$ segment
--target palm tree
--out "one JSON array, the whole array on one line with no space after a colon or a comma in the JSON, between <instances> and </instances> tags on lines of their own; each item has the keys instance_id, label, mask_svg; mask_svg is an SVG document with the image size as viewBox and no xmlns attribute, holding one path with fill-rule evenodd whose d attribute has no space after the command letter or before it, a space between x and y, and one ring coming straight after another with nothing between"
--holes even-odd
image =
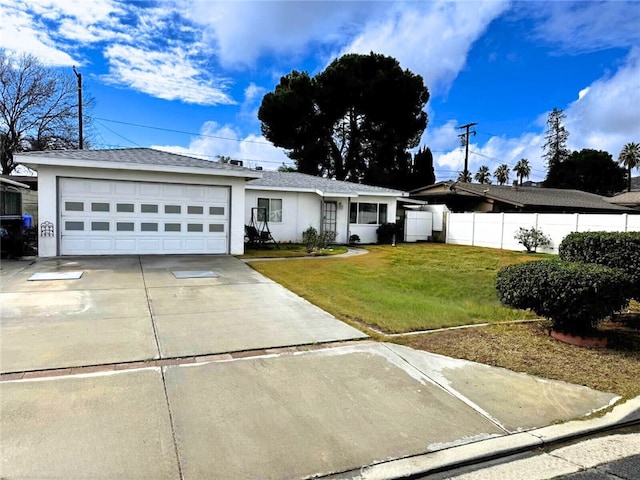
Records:
<instances>
[{"instance_id":1,"label":"palm tree","mask_svg":"<svg viewBox=\"0 0 640 480\"><path fill-rule=\"evenodd\" d=\"M474 177L477 182L481 184L490 184L491 182L491 175L488 167L484 165L483 164L478 170Z\"/></svg>"},{"instance_id":2,"label":"palm tree","mask_svg":"<svg viewBox=\"0 0 640 480\"><path fill-rule=\"evenodd\" d=\"M521 186L525 177L528 179L531 173L531 167L528 160L522 157L513 168L519 178L519 183Z\"/></svg>"},{"instance_id":3,"label":"palm tree","mask_svg":"<svg viewBox=\"0 0 640 480\"><path fill-rule=\"evenodd\" d=\"M496 168L496 169L493 174L497 181L499 185L503 185L509 181L509 177L510 169L508 165L507 164L503 164Z\"/></svg>"},{"instance_id":4,"label":"palm tree","mask_svg":"<svg viewBox=\"0 0 640 480\"><path fill-rule=\"evenodd\" d=\"M631 172L634 167L640 169L640 144L632 142L626 144L623 148L619 156L618 161L620 164L627 168L628 178L628 191L631 191Z\"/></svg>"},{"instance_id":5,"label":"palm tree","mask_svg":"<svg viewBox=\"0 0 640 480\"><path fill-rule=\"evenodd\" d=\"M467 171L463 171L458 173L457 182L467 183L471 183L472 181L471 173Z\"/></svg>"}]
</instances>

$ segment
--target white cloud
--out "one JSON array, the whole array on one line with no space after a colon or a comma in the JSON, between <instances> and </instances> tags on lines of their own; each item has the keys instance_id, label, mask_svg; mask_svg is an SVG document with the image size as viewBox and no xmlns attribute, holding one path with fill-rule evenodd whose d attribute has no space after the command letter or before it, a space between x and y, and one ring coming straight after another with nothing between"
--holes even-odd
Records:
<instances>
[{"instance_id":1,"label":"white cloud","mask_svg":"<svg viewBox=\"0 0 640 480\"><path fill-rule=\"evenodd\" d=\"M616 159L624 144L634 141L640 141L640 85L640 48L635 48L628 55L625 62L614 75L598 79L580 92L578 99L573 102L565 108L566 120L566 126L570 134L568 143L571 149L591 148L608 151Z\"/></svg>"},{"instance_id":2,"label":"white cloud","mask_svg":"<svg viewBox=\"0 0 640 480\"><path fill-rule=\"evenodd\" d=\"M609 48L626 48L640 44L640 10L637 1L587 1L523 2L518 5L525 15L537 17L542 20L533 31L533 35L538 39L548 44L558 45L562 51L573 53L593 51Z\"/></svg>"},{"instance_id":3,"label":"white cloud","mask_svg":"<svg viewBox=\"0 0 640 480\"><path fill-rule=\"evenodd\" d=\"M438 1L434 2L406 3L396 4L395 11L378 20L370 22L340 53L367 53L371 51L392 56L399 60L402 66L422 75L432 94L446 92L451 84L465 64L469 50L473 44L484 32L492 20L496 18L508 8L508 3L503 1L479 2L475 3Z\"/></svg>"},{"instance_id":4,"label":"white cloud","mask_svg":"<svg viewBox=\"0 0 640 480\"><path fill-rule=\"evenodd\" d=\"M243 137L238 129L230 125L220 126L215 122L211 121L203 125L200 132L201 136L192 139L188 147L176 146L152 146L152 148L215 161L218 156L227 156L244 162L244 166L252 167L261 166L266 170L274 170L284 163L291 165L293 163L286 155L283 150L274 146L261 136L251 134Z\"/></svg>"},{"instance_id":5,"label":"white cloud","mask_svg":"<svg viewBox=\"0 0 640 480\"><path fill-rule=\"evenodd\" d=\"M378 2L343 1L339 2L325 1L213 2L206 0L182 0L181 5L183 14L206 29L212 43L216 45L216 51L222 65L228 68L253 66L260 55L280 54L295 55L307 52L310 45L314 44L325 45L344 44L362 21L377 12L388 10L390 2Z\"/></svg>"},{"instance_id":6,"label":"white cloud","mask_svg":"<svg viewBox=\"0 0 640 480\"><path fill-rule=\"evenodd\" d=\"M56 46L54 41L49 37L45 30L35 23L30 15L23 10L16 9L14 2L0 0L0 17L2 21L0 25L0 37L2 41L1 46L10 52L20 54L29 54L37 56L44 64L54 66L69 66L79 63L68 53Z\"/></svg>"},{"instance_id":7,"label":"white cloud","mask_svg":"<svg viewBox=\"0 0 640 480\"><path fill-rule=\"evenodd\" d=\"M135 89L166 100L179 100L189 103L204 105L231 104L235 103L231 97L225 91L227 87L225 80L205 76L204 70L191 58L190 53L179 47L170 47L162 51L153 51L132 46L115 44L106 48L104 53L110 64L110 71L108 75L102 77L105 81L118 85L126 85Z\"/></svg>"}]
</instances>

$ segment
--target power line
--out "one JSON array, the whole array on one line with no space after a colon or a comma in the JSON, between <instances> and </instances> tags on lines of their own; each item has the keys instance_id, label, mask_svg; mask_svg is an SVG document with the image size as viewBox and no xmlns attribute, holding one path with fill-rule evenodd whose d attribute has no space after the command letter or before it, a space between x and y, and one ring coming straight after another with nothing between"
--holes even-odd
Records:
<instances>
[{"instance_id":1,"label":"power line","mask_svg":"<svg viewBox=\"0 0 640 480\"><path fill-rule=\"evenodd\" d=\"M91 117L95 120L100 120L104 122L108 122L130 126L168 132L208 138L212 138L239 142L243 142L274 146L272 143L268 142L253 140L241 139L216 135L207 134L190 132L160 127L146 125L116 120L102 118L100 117Z\"/></svg>"}]
</instances>

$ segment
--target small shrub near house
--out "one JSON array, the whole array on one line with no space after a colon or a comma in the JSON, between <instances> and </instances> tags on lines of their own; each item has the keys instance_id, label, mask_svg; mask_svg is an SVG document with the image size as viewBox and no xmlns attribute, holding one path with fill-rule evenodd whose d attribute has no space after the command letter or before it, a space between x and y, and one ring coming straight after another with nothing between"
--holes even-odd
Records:
<instances>
[{"instance_id":1,"label":"small shrub near house","mask_svg":"<svg viewBox=\"0 0 640 480\"><path fill-rule=\"evenodd\" d=\"M559 247L559 255L562 260L574 262L591 263L620 269L625 271L630 277L634 291L634 298L640 299L640 232L576 232L568 235L564 238Z\"/></svg>"},{"instance_id":2,"label":"small shrub near house","mask_svg":"<svg viewBox=\"0 0 640 480\"><path fill-rule=\"evenodd\" d=\"M552 260L529 262L508 266L497 272L496 287L500 301L504 304L521 309L530 309L538 315L552 320L554 330L575 335L587 334L595 328L599 322L628 305L631 295L631 284L628 276L621 270L598 265Z\"/></svg>"},{"instance_id":3,"label":"small shrub near house","mask_svg":"<svg viewBox=\"0 0 640 480\"><path fill-rule=\"evenodd\" d=\"M315 228L310 227L303 232L302 236L304 244L308 253L312 253L321 250L326 249L330 243L334 242L336 237L336 232L328 231L319 233Z\"/></svg>"},{"instance_id":4,"label":"small shrub near house","mask_svg":"<svg viewBox=\"0 0 640 480\"><path fill-rule=\"evenodd\" d=\"M386 223L380 225L376 231L378 244L394 244L402 239L402 226L398 225L394 223Z\"/></svg>"},{"instance_id":5,"label":"small shrub near house","mask_svg":"<svg viewBox=\"0 0 640 480\"><path fill-rule=\"evenodd\" d=\"M517 241L525 247L528 253L535 253L538 247L545 248L551 247L552 243L551 238L535 227L528 229L520 227L514 236Z\"/></svg>"}]
</instances>

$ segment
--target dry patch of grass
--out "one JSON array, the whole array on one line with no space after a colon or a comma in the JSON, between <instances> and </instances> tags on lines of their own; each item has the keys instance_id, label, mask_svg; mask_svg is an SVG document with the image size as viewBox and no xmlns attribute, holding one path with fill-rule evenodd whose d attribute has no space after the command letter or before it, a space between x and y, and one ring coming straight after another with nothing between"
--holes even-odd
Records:
<instances>
[{"instance_id":1,"label":"dry patch of grass","mask_svg":"<svg viewBox=\"0 0 640 480\"><path fill-rule=\"evenodd\" d=\"M393 339L398 343L435 353L505 368L538 376L583 385L597 390L610 392L629 398L640 395L640 313L620 315L613 321L604 322L599 329L608 337L609 345L606 349L594 349L572 346L553 339L549 334L550 325L547 321L533 323L505 324L459 330L454 330Z\"/></svg>"}]
</instances>

